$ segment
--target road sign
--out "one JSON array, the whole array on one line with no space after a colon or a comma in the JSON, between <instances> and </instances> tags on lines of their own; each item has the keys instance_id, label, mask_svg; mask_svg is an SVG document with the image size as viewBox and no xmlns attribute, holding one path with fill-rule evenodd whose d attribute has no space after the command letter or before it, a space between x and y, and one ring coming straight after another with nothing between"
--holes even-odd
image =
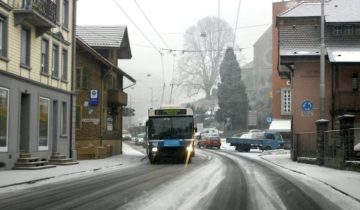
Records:
<instances>
[{"instance_id":1,"label":"road sign","mask_svg":"<svg viewBox=\"0 0 360 210\"><path fill-rule=\"evenodd\" d=\"M92 90L90 90L90 96L89 105L92 106L97 106L99 102L99 97L98 90L94 89Z\"/></svg>"},{"instance_id":2,"label":"road sign","mask_svg":"<svg viewBox=\"0 0 360 210\"><path fill-rule=\"evenodd\" d=\"M309 100L304 100L302 104L302 108L304 112L308 112L312 111L313 107L313 103Z\"/></svg>"},{"instance_id":3,"label":"road sign","mask_svg":"<svg viewBox=\"0 0 360 210\"><path fill-rule=\"evenodd\" d=\"M269 123L269 125L272 121L272 116L267 116L266 119L267 123Z\"/></svg>"}]
</instances>

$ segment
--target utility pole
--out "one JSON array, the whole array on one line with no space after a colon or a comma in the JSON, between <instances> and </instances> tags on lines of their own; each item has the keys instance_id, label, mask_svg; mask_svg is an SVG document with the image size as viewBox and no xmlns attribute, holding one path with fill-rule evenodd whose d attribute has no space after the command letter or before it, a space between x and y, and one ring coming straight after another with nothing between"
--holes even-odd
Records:
<instances>
[{"instance_id":1,"label":"utility pole","mask_svg":"<svg viewBox=\"0 0 360 210\"><path fill-rule=\"evenodd\" d=\"M325 23L324 4L324 0L321 0L321 40L320 59L320 119L325 119L325 39Z\"/></svg>"}]
</instances>

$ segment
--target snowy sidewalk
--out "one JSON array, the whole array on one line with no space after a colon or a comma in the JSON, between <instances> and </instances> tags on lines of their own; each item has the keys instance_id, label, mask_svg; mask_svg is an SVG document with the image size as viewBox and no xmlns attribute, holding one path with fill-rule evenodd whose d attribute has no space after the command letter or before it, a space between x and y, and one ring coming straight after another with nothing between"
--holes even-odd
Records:
<instances>
[{"instance_id":1,"label":"snowy sidewalk","mask_svg":"<svg viewBox=\"0 0 360 210\"><path fill-rule=\"evenodd\" d=\"M334 169L316 165L295 162L290 159L290 150L280 150L266 151L256 150L252 149L250 153L238 153L250 158L261 159L265 161L283 168L290 171L305 175L306 176L325 184L331 187L336 190L341 192L355 199L360 203L360 173L358 172L342 170ZM222 144L221 149L226 150L230 150L234 151L235 147L231 146L225 142L225 139L222 139Z\"/></svg>"},{"instance_id":2,"label":"snowy sidewalk","mask_svg":"<svg viewBox=\"0 0 360 210\"><path fill-rule=\"evenodd\" d=\"M70 175L89 173L101 170L108 170L128 167L137 164L141 163L141 159L145 156L142 153L134 149L130 146L125 143L123 146L123 155L117 155L103 159L89 160L78 160L79 164L66 166L56 166L55 168L51 168L39 170L12 170L0 171L0 189L12 186L24 184L31 184L39 181L52 179L55 178L63 178Z\"/></svg>"},{"instance_id":3,"label":"snowy sidewalk","mask_svg":"<svg viewBox=\"0 0 360 210\"><path fill-rule=\"evenodd\" d=\"M321 182L339 191L352 197L358 201L360 201L360 173L351 171L340 170L309 164L295 162L290 159L290 154L285 152L280 152L283 150L279 150L279 152L264 151L260 156L260 158L288 170L302 174Z\"/></svg>"}]
</instances>

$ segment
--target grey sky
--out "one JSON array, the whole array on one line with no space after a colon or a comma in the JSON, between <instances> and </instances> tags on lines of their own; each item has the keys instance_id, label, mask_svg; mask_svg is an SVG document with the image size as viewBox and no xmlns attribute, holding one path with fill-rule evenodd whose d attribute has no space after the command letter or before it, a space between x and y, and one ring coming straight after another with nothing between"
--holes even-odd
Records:
<instances>
[{"instance_id":1,"label":"grey sky","mask_svg":"<svg viewBox=\"0 0 360 210\"><path fill-rule=\"evenodd\" d=\"M136 110L136 115L133 122L143 122L152 98L153 106L159 106L161 102L162 91L164 82L160 55L151 45L117 6L113 0L78 0L77 19L77 25L124 25L128 26L129 37L133 56L132 60L119 60L119 67L132 76L137 80L137 84L133 87L125 90L130 96L131 100L131 104ZM218 16L218 0L135 0L140 6L167 44L172 49L183 49L183 35L186 29L205 16ZM241 51L241 64L251 61L253 56L252 46L255 42L267 28L271 26L272 4L275 0L241 0L241 4L237 30L236 31L236 45L241 48L246 48ZM151 27L133 0L116 0L117 2L151 41L156 48L166 48ZM163 60L164 67L165 93L162 103L169 103L170 83L171 83L174 63L180 58L181 53L174 54L164 53ZM237 12L239 0L220 0L220 18L225 19L234 29L236 22ZM175 86L174 93L173 102L177 104L194 100L196 98L188 98L180 92L179 88Z\"/></svg>"}]
</instances>

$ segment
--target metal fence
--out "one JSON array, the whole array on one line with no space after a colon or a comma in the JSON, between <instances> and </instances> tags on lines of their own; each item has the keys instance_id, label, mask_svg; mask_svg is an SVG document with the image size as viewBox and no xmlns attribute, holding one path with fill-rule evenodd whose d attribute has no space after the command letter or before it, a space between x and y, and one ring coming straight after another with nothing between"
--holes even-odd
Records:
<instances>
[{"instance_id":1,"label":"metal fence","mask_svg":"<svg viewBox=\"0 0 360 210\"><path fill-rule=\"evenodd\" d=\"M339 160L341 161L343 157L343 152L341 149L341 131L339 130L330 130L324 132L324 158L327 160Z\"/></svg>"},{"instance_id":2,"label":"metal fence","mask_svg":"<svg viewBox=\"0 0 360 210\"><path fill-rule=\"evenodd\" d=\"M317 139L318 135L316 132L312 132L302 133L296 134L296 138L294 142L293 148L295 152L297 158L301 157L308 158L321 158L320 148L317 147L323 145L323 151L325 163L323 164L335 167L340 168L349 161L360 161L360 128L351 128L353 129L335 130L324 131L323 144L318 144Z\"/></svg>"},{"instance_id":3,"label":"metal fence","mask_svg":"<svg viewBox=\"0 0 360 210\"><path fill-rule=\"evenodd\" d=\"M349 129L349 136L353 136L353 138L349 138L347 144L349 151L352 151L349 157L350 160L360 160L360 128L351 128L353 129ZM352 146L353 144L353 148Z\"/></svg>"}]
</instances>

